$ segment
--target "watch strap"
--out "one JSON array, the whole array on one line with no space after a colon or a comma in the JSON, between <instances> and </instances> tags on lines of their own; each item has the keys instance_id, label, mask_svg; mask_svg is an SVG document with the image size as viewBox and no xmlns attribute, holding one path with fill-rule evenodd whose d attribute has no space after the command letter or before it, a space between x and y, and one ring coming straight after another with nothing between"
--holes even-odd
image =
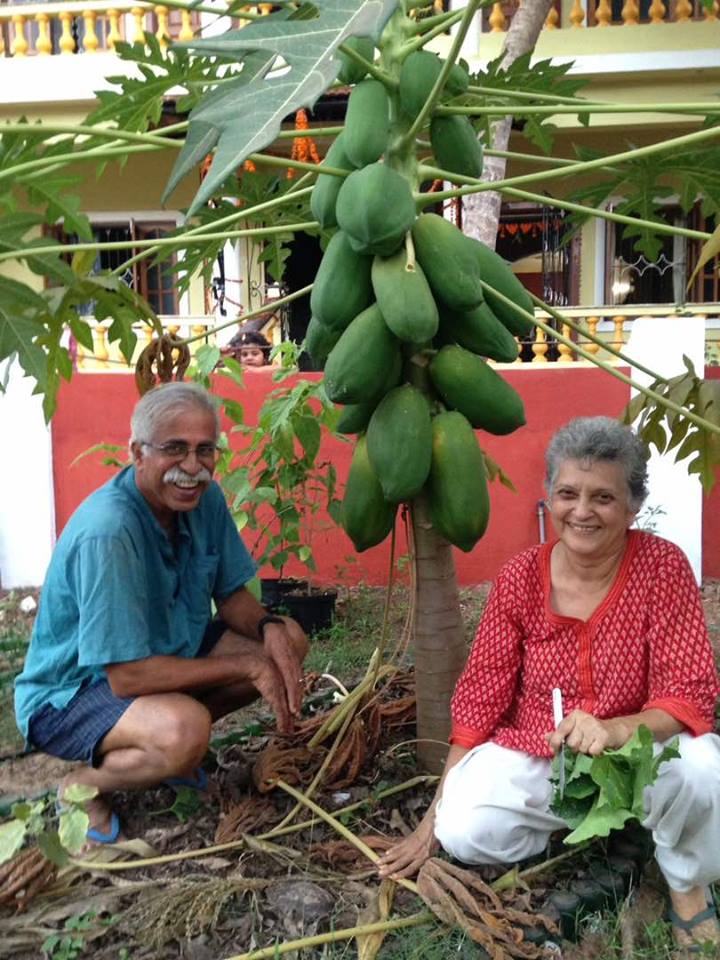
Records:
<instances>
[{"instance_id":1,"label":"watch strap","mask_svg":"<svg viewBox=\"0 0 720 960\"><path fill-rule=\"evenodd\" d=\"M260 640L264 641L264 633L265 627L269 624L283 624L284 622L282 618L275 615L269 614L262 617L257 624L257 633Z\"/></svg>"}]
</instances>

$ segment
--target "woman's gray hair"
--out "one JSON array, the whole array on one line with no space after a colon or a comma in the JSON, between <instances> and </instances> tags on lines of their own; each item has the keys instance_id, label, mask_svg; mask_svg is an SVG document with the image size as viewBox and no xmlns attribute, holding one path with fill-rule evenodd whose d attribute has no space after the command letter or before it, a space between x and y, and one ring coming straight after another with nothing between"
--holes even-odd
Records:
<instances>
[{"instance_id":1,"label":"woman's gray hair","mask_svg":"<svg viewBox=\"0 0 720 960\"><path fill-rule=\"evenodd\" d=\"M628 484L630 509L636 511L640 509L648 493L647 482L648 472L647 468L648 448L632 429L609 417L598 416L576 418L558 430L552 438L546 452L546 490L551 493L560 465L566 460L618 462L622 467Z\"/></svg>"},{"instance_id":2,"label":"woman's gray hair","mask_svg":"<svg viewBox=\"0 0 720 960\"><path fill-rule=\"evenodd\" d=\"M198 384L181 381L174 381L156 386L146 393L135 406L131 419L131 436L130 443L147 443L153 441L157 431L164 420L182 410L199 409L212 414L215 426L215 441L221 433L219 415L215 398Z\"/></svg>"}]
</instances>

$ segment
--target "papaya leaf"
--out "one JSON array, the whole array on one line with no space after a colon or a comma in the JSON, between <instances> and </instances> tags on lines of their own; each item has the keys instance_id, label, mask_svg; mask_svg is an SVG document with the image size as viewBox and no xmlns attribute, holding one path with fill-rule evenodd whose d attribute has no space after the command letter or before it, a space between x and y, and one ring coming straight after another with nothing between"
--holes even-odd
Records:
<instances>
[{"instance_id":1,"label":"papaya leaf","mask_svg":"<svg viewBox=\"0 0 720 960\"><path fill-rule=\"evenodd\" d=\"M246 83L231 81L201 100L190 116L191 132L194 123L213 126L218 132L217 148L212 163L188 211L188 216L217 192L223 183L251 153L261 150L275 139L285 118L300 107L311 107L334 80L340 67L336 49L351 35L377 36L396 6L396 0L316 0L314 5L320 13L313 20L284 19L274 15L261 18L240 29L231 30L218 37L188 42L184 45L202 55L231 58L239 62L251 53L272 54L275 62L280 56L288 68L276 76L252 79ZM179 159L166 190L166 195L191 166Z\"/></svg>"},{"instance_id":2,"label":"papaya leaf","mask_svg":"<svg viewBox=\"0 0 720 960\"><path fill-rule=\"evenodd\" d=\"M621 829L628 820L633 818L632 810L625 808L615 808L609 805L602 805L598 794L593 805L584 820L569 834L564 839L564 843L568 845L574 845L596 837L608 837L611 831Z\"/></svg>"},{"instance_id":3,"label":"papaya leaf","mask_svg":"<svg viewBox=\"0 0 720 960\"><path fill-rule=\"evenodd\" d=\"M58 831L44 831L38 835L37 841L39 849L46 858L60 868L66 866L69 860L68 854L60 841Z\"/></svg>"},{"instance_id":4,"label":"papaya leaf","mask_svg":"<svg viewBox=\"0 0 720 960\"><path fill-rule=\"evenodd\" d=\"M24 841L27 827L25 821L14 819L6 823L0 825L0 865L14 856L22 846Z\"/></svg>"},{"instance_id":5,"label":"papaya leaf","mask_svg":"<svg viewBox=\"0 0 720 960\"><path fill-rule=\"evenodd\" d=\"M88 814L79 806L75 805L61 811L59 819L59 829L58 833L60 844L72 854L78 854L86 841L86 836L90 821Z\"/></svg>"}]
</instances>

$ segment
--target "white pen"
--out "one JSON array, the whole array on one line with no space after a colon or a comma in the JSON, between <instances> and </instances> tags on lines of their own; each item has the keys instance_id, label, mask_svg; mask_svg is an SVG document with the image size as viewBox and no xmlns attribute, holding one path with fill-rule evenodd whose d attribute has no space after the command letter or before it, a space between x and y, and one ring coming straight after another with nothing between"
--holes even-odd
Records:
<instances>
[{"instance_id":1,"label":"white pen","mask_svg":"<svg viewBox=\"0 0 720 960\"><path fill-rule=\"evenodd\" d=\"M557 687L552 690L553 712L553 717L556 730L563 719L563 702L561 689ZM560 797L564 796L565 782L565 746L563 741L559 754L559 773L558 782Z\"/></svg>"}]
</instances>

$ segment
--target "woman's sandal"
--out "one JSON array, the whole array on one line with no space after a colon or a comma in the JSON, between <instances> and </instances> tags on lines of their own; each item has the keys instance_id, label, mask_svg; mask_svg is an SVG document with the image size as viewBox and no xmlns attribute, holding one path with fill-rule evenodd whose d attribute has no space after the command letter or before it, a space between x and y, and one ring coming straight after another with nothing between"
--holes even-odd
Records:
<instances>
[{"instance_id":1,"label":"woman's sandal","mask_svg":"<svg viewBox=\"0 0 720 960\"><path fill-rule=\"evenodd\" d=\"M720 957L720 921L713 903L688 920L682 919L672 907L668 908L668 918L672 924L674 940L678 949L677 957ZM708 943L715 947L714 952L708 953L704 946ZM705 930L698 930L705 925Z\"/></svg>"}]
</instances>

